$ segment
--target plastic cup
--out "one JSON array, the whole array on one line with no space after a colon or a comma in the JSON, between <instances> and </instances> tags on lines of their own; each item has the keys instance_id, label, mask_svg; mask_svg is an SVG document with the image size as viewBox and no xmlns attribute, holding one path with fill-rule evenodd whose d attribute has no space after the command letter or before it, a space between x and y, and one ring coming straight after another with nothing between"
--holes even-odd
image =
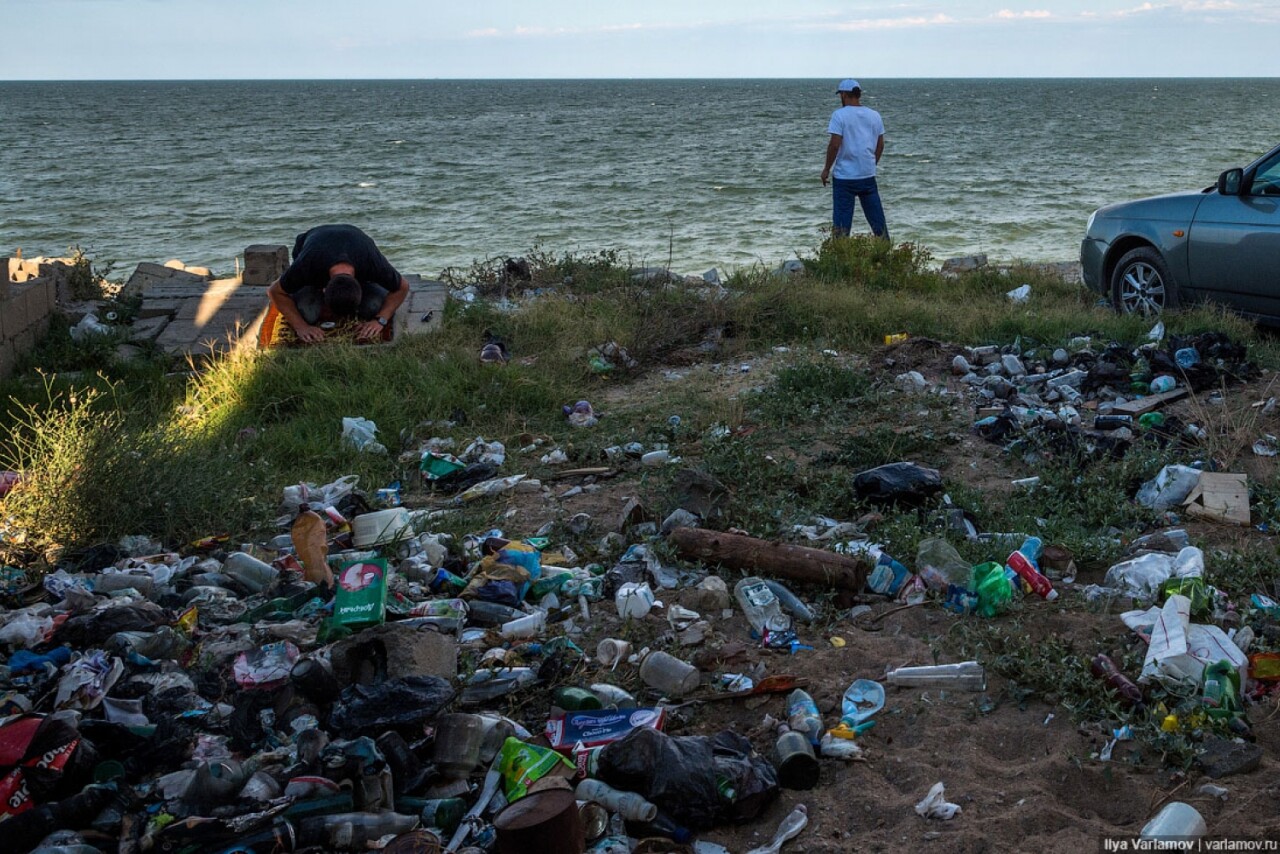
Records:
<instances>
[{"instance_id":1,"label":"plastic cup","mask_svg":"<svg viewBox=\"0 0 1280 854\"><path fill-rule=\"evenodd\" d=\"M640 676L647 685L665 694L676 697L681 697L695 691L700 683L700 674L697 668L665 652L657 651L646 656L640 667Z\"/></svg>"},{"instance_id":2,"label":"plastic cup","mask_svg":"<svg viewBox=\"0 0 1280 854\"><path fill-rule=\"evenodd\" d=\"M598 643L597 650L597 658L602 666L614 668L629 656L632 644L624 640L612 638L605 638Z\"/></svg>"}]
</instances>

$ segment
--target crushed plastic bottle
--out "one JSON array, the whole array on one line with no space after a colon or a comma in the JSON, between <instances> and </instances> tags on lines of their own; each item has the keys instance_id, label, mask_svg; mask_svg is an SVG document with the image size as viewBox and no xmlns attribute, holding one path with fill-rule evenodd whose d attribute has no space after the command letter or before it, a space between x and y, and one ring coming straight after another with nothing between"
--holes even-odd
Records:
<instances>
[{"instance_id":1,"label":"crushed plastic bottle","mask_svg":"<svg viewBox=\"0 0 1280 854\"><path fill-rule=\"evenodd\" d=\"M823 727L821 715L812 697L802 689L796 689L789 696L787 701L788 723L791 730L805 734L812 745L817 746L820 742L823 731Z\"/></svg>"},{"instance_id":2,"label":"crushed plastic bottle","mask_svg":"<svg viewBox=\"0 0 1280 854\"><path fill-rule=\"evenodd\" d=\"M808 824L807 807L802 804L794 809L780 824L777 831L769 844L751 850L747 854L779 854L784 843L798 836Z\"/></svg>"},{"instance_id":3,"label":"crushed plastic bottle","mask_svg":"<svg viewBox=\"0 0 1280 854\"><path fill-rule=\"evenodd\" d=\"M749 577L737 583L734 588L735 597L747 620L756 633L763 633L767 624L772 625L775 619L782 616L781 602L763 578Z\"/></svg>"}]
</instances>

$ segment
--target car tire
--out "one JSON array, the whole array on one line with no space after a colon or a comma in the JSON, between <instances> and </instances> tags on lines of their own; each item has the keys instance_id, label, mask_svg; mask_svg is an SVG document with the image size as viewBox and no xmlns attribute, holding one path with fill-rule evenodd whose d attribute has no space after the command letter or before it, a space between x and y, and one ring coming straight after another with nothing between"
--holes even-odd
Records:
<instances>
[{"instance_id":1,"label":"car tire","mask_svg":"<svg viewBox=\"0 0 1280 854\"><path fill-rule=\"evenodd\" d=\"M1179 308L1179 296L1177 287L1166 263L1160 253L1150 246L1142 246L1128 252L1120 258L1113 271L1111 278L1112 303L1120 314L1141 314L1145 316L1158 316L1168 309Z\"/></svg>"}]
</instances>

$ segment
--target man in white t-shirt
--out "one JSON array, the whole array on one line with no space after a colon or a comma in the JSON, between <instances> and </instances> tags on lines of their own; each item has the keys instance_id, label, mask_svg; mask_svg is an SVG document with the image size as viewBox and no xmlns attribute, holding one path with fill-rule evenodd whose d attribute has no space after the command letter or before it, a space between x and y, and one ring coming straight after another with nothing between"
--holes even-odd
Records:
<instances>
[{"instance_id":1,"label":"man in white t-shirt","mask_svg":"<svg viewBox=\"0 0 1280 854\"><path fill-rule=\"evenodd\" d=\"M863 212L874 234L887 240L889 236L876 180L876 168L884 149L884 126L879 112L860 104L862 90L857 80L849 78L839 82L838 91L842 106L832 113L828 129L830 138L826 154L826 162L821 177L824 187L831 178L833 187L833 236L847 236L851 231L855 200L861 200Z\"/></svg>"}]
</instances>

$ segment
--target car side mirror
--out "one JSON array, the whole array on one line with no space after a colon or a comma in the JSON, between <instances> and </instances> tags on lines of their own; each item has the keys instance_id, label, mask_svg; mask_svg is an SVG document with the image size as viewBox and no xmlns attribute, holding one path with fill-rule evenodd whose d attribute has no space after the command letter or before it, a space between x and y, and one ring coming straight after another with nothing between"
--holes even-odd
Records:
<instances>
[{"instance_id":1,"label":"car side mirror","mask_svg":"<svg viewBox=\"0 0 1280 854\"><path fill-rule=\"evenodd\" d=\"M1219 194L1226 196L1235 196L1240 195L1243 181L1243 170L1239 168L1234 168L1222 172L1218 178L1217 187Z\"/></svg>"}]
</instances>

